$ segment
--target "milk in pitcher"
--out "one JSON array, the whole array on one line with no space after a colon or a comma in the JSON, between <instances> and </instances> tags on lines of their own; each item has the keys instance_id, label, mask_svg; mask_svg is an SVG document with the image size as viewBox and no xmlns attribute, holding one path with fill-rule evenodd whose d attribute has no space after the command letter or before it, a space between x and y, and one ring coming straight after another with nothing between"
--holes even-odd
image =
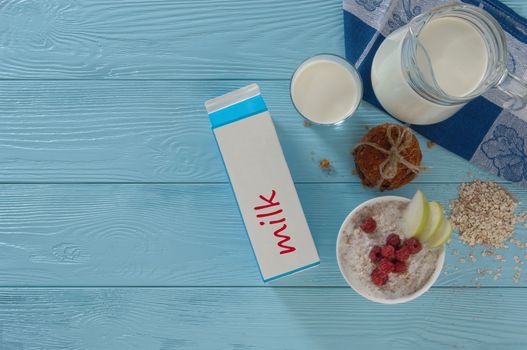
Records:
<instances>
[{"instance_id":1,"label":"milk in pitcher","mask_svg":"<svg viewBox=\"0 0 527 350\"><path fill-rule=\"evenodd\" d=\"M423 74L424 80L435 85L447 95L458 97L466 96L473 92L481 83L485 76L488 68L488 49L482 34L469 21L455 17L446 16L431 19L422 29L418 37L419 42L422 47L418 49L415 61L416 65ZM374 92L380 103L390 114L403 121L413 124L431 124L444 120L459 110L465 104L444 105L430 101L417 93L406 76L401 62L403 41L409 31L409 27L403 27L389 35L378 50L373 62L371 75Z\"/></svg>"}]
</instances>

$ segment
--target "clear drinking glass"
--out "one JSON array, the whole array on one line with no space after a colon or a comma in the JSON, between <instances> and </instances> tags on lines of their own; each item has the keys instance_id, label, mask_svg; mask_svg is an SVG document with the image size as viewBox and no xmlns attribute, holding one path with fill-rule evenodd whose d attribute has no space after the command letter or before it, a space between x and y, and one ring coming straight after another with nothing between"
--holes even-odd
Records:
<instances>
[{"instance_id":1,"label":"clear drinking glass","mask_svg":"<svg viewBox=\"0 0 527 350\"><path fill-rule=\"evenodd\" d=\"M508 55L505 35L499 23L487 12L477 7L470 5L453 4L439 7L415 17L409 23L390 34L385 40L377 52L372 67L372 82L375 93L380 102L386 110L400 120L413 124L433 124L447 119L469 102L493 88L497 89L497 96L505 108L516 110L524 108L527 103L527 82L509 72L506 65ZM420 36L430 21L444 17L453 18L466 22L482 37L487 55L486 69L478 85L471 91L460 96L454 96L444 91L438 83L438 72L434 71L429 54L420 41Z\"/></svg>"},{"instance_id":2,"label":"clear drinking glass","mask_svg":"<svg viewBox=\"0 0 527 350\"><path fill-rule=\"evenodd\" d=\"M299 114L309 122L320 125L336 125L340 124L352 116L356 111L361 101L363 94L362 80L355 67L342 57L332 54L318 54L307 59L300 64L292 75L290 85L290 95L293 105Z\"/></svg>"}]
</instances>

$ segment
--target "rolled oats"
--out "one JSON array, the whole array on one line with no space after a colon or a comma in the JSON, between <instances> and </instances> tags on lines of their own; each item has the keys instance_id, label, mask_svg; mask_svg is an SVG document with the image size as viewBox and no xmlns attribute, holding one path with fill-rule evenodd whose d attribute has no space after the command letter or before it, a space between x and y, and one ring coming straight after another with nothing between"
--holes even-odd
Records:
<instances>
[{"instance_id":1,"label":"rolled oats","mask_svg":"<svg viewBox=\"0 0 527 350\"><path fill-rule=\"evenodd\" d=\"M471 246L481 244L496 247L504 247L504 241L510 238L515 228L516 220L515 211L518 204L511 194L498 184L489 181L485 182L477 180L473 182L462 184L459 191L459 198L451 202L452 213L451 218L455 226L458 230L462 241Z\"/></svg>"}]
</instances>

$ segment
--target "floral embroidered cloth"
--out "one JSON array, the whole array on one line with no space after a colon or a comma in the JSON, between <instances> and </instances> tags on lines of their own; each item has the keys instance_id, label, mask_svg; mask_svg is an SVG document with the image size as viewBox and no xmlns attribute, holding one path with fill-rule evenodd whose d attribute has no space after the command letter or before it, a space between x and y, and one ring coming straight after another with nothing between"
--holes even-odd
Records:
<instances>
[{"instance_id":1,"label":"floral embroidered cloth","mask_svg":"<svg viewBox=\"0 0 527 350\"><path fill-rule=\"evenodd\" d=\"M427 126L411 126L418 132L440 145L473 163L482 167L506 179L527 187L527 108L514 112L504 109L499 103L495 92L491 91L468 104L455 115L444 122ZM364 85L364 100L382 109L372 90L370 73L373 57L380 44L389 33L408 22L413 17L432 8L453 1L437 0L343 0L346 58L355 65L362 77ZM506 33L509 53L508 69L519 77L527 78L527 20L521 17L505 5L496 0L467 0L463 2L482 7L499 21Z\"/></svg>"}]
</instances>

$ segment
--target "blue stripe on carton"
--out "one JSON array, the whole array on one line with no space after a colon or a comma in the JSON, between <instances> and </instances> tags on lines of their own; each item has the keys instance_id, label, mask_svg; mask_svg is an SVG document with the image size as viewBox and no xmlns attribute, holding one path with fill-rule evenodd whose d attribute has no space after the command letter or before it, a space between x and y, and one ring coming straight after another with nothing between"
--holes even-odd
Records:
<instances>
[{"instance_id":1,"label":"blue stripe on carton","mask_svg":"<svg viewBox=\"0 0 527 350\"><path fill-rule=\"evenodd\" d=\"M320 264L320 260L316 262L312 263L295 269L278 275L273 277L268 278L263 280L265 283L296 273L310 268L316 266Z\"/></svg>"},{"instance_id":2,"label":"blue stripe on carton","mask_svg":"<svg viewBox=\"0 0 527 350\"><path fill-rule=\"evenodd\" d=\"M210 121L213 129L227 124L232 123L251 116L267 111L267 107L261 95L258 95L245 100L229 106L209 114Z\"/></svg>"}]
</instances>

